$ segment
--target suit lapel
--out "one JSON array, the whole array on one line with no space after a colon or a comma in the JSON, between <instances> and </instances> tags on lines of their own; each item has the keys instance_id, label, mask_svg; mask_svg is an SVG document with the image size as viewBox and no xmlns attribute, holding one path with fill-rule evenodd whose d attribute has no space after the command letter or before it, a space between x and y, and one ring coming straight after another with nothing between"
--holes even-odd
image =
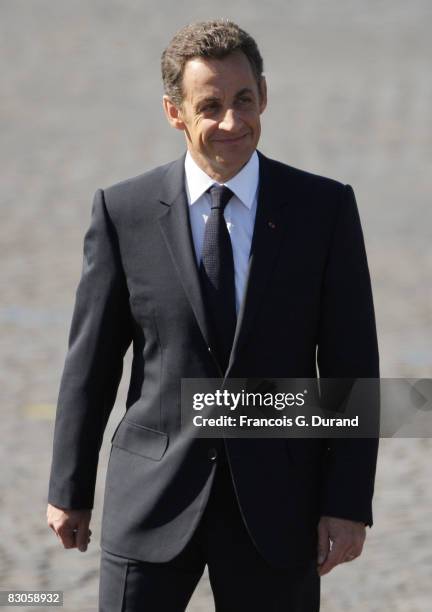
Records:
<instances>
[{"instance_id":1,"label":"suit lapel","mask_svg":"<svg viewBox=\"0 0 432 612\"><path fill-rule=\"evenodd\" d=\"M273 168L274 163L258 151L259 159L259 180L257 210L251 245L248 270L243 299L241 304L229 363L225 376L229 376L240 348L250 331L254 316L265 292L266 284L280 246L284 225L281 221L282 204L287 200L283 195L285 186L280 184ZM175 266L207 346L212 346L212 336L202 295L190 223L187 197L185 188L184 155L170 165L162 182L160 200L166 209L159 218L160 227Z\"/></svg>"},{"instance_id":2,"label":"suit lapel","mask_svg":"<svg viewBox=\"0 0 432 612\"><path fill-rule=\"evenodd\" d=\"M241 346L249 334L254 317L261 302L265 297L265 289L281 243L281 239L284 232L284 224L282 223L284 204L286 200L285 191L287 186L282 184L273 167L274 163L257 150L259 157L259 180L257 209L251 245L248 270L244 293L238 317L236 330L226 376L229 376Z\"/></svg>"},{"instance_id":3,"label":"suit lapel","mask_svg":"<svg viewBox=\"0 0 432 612\"><path fill-rule=\"evenodd\" d=\"M206 315L205 307L201 291L198 268L190 223L187 197L185 188L184 165L185 154L170 166L163 180L160 202L167 208L159 219L160 227L168 248L175 268L178 274L207 346L211 346L211 330Z\"/></svg>"}]
</instances>

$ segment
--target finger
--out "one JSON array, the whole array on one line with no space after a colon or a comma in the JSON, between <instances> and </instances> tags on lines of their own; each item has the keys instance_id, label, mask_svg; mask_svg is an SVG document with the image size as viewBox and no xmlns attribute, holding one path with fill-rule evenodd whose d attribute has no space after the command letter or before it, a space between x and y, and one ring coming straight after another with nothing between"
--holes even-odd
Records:
<instances>
[{"instance_id":1,"label":"finger","mask_svg":"<svg viewBox=\"0 0 432 612\"><path fill-rule=\"evenodd\" d=\"M361 555L363 550L364 544L364 540L359 540L353 548L354 553L356 556L357 557Z\"/></svg>"},{"instance_id":2,"label":"finger","mask_svg":"<svg viewBox=\"0 0 432 612\"><path fill-rule=\"evenodd\" d=\"M64 547L68 549L76 547L75 534L70 526L66 527L62 526L57 529L57 535L61 541Z\"/></svg>"},{"instance_id":3,"label":"finger","mask_svg":"<svg viewBox=\"0 0 432 612\"><path fill-rule=\"evenodd\" d=\"M328 531L324 524L320 523L318 527L318 550L317 561L320 566L326 559L329 553L330 545Z\"/></svg>"},{"instance_id":4,"label":"finger","mask_svg":"<svg viewBox=\"0 0 432 612\"><path fill-rule=\"evenodd\" d=\"M363 548L364 540L358 537L352 537L347 543L347 549L346 549L343 561L347 561L354 560L351 558L356 558L360 556L362 552Z\"/></svg>"},{"instance_id":5,"label":"finger","mask_svg":"<svg viewBox=\"0 0 432 612\"><path fill-rule=\"evenodd\" d=\"M349 562L354 560L360 556L362 552L362 547L363 546L359 545L354 547L350 547L346 552L344 557L343 562Z\"/></svg>"},{"instance_id":6,"label":"finger","mask_svg":"<svg viewBox=\"0 0 432 612\"><path fill-rule=\"evenodd\" d=\"M348 549L347 545L341 541L335 541L327 558L323 565L319 567L319 575L321 576L326 574L343 561L345 557L345 554Z\"/></svg>"},{"instance_id":7,"label":"finger","mask_svg":"<svg viewBox=\"0 0 432 612\"><path fill-rule=\"evenodd\" d=\"M77 548L82 552L84 552L87 550L87 546L89 539L89 530L87 526L81 525L78 529L76 537Z\"/></svg>"}]
</instances>

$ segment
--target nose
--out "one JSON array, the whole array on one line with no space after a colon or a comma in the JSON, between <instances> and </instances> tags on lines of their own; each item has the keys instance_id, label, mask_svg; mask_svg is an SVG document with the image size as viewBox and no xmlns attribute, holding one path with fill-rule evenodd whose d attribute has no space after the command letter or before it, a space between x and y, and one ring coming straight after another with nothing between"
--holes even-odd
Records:
<instances>
[{"instance_id":1,"label":"nose","mask_svg":"<svg viewBox=\"0 0 432 612\"><path fill-rule=\"evenodd\" d=\"M234 131L235 127L237 126L239 122L238 117L233 108L228 108L225 113L222 120L219 125L220 128L227 131Z\"/></svg>"}]
</instances>

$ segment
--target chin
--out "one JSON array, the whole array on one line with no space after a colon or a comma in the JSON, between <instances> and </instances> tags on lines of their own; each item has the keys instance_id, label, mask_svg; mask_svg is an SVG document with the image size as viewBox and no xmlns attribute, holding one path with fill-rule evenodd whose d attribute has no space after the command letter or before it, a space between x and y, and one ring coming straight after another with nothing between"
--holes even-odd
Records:
<instances>
[{"instance_id":1,"label":"chin","mask_svg":"<svg viewBox=\"0 0 432 612\"><path fill-rule=\"evenodd\" d=\"M243 150L241 149L235 150L234 147L232 151L226 151L216 154L215 158L218 163L225 166L229 166L240 163L245 163L249 159L253 152L253 150Z\"/></svg>"}]
</instances>

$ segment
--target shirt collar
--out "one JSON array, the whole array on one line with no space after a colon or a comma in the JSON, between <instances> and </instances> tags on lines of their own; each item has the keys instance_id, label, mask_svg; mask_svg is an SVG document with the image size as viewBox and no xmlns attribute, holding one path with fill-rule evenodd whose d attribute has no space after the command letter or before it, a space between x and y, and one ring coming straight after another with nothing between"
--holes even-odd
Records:
<instances>
[{"instance_id":1,"label":"shirt collar","mask_svg":"<svg viewBox=\"0 0 432 612\"><path fill-rule=\"evenodd\" d=\"M223 184L230 188L240 201L249 209L251 209L259 182L259 159L256 149L248 161L236 175ZM189 197L189 204L192 205L205 193L210 186L216 183L213 179L204 172L193 159L188 150L185 157L185 166L186 184Z\"/></svg>"}]
</instances>

